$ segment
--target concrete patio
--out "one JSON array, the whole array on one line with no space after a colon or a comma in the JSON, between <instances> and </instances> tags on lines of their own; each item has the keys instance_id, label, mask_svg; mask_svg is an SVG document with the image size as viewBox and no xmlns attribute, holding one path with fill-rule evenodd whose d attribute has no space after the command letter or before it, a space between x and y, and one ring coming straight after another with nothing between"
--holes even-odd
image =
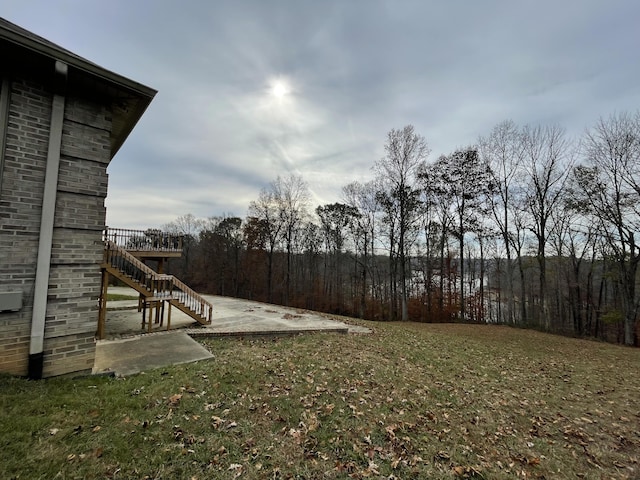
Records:
<instances>
[{"instance_id":1,"label":"concrete patio","mask_svg":"<svg viewBox=\"0 0 640 480\"><path fill-rule=\"evenodd\" d=\"M118 375L129 375L164 366L207 359L213 356L191 337L214 337L281 336L315 332L354 333L371 333L367 328L330 319L319 313L234 298L204 295L205 299L214 305L212 325L202 326L176 308L172 309L170 328L167 332L167 311L162 325L152 323L152 333L148 335L147 326L142 330L142 313L137 311L138 300L111 301L107 303L106 338L97 342L93 374L114 373ZM136 297L136 292L126 287L109 287L109 292Z\"/></svg>"}]
</instances>

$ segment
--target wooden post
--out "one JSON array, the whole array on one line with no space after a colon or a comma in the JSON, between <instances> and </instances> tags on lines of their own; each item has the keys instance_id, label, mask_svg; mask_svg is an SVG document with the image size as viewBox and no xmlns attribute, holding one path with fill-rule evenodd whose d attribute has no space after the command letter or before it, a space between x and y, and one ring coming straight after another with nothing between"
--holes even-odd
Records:
<instances>
[{"instance_id":1,"label":"wooden post","mask_svg":"<svg viewBox=\"0 0 640 480\"><path fill-rule=\"evenodd\" d=\"M107 298L107 294L109 275L108 271L104 268L102 271L102 279L101 292L99 300L99 313L97 335L98 339L104 339L105 335L106 312Z\"/></svg>"},{"instance_id":2,"label":"wooden post","mask_svg":"<svg viewBox=\"0 0 640 480\"><path fill-rule=\"evenodd\" d=\"M148 333L151 333L152 329L152 323L154 302L149 302L149 316L147 324L147 327Z\"/></svg>"},{"instance_id":3,"label":"wooden post","mask_svg":"<svg viewBox=\"0 0 640 480\"><path fill-rule=\"evenodd\" d=\"M167 326L167 330L171 329L170 328L171 318L171 308L172 306L170 302L168 302L168 309Z\"/></svg>"},{"instance_id":4,"label":"wooden post","mask_svg":"<svg viewBox=\"0 0 640 480\"><path fill-rule=\"evenodd\" d=\"M155 301L154 303L153 301L154 315L154 325L158 323L159 321L159 316L158 318L159 312L159 305L157 301ZM153 327L152 327L150 331L152 331Z\"/></svg>"}]
</instances>

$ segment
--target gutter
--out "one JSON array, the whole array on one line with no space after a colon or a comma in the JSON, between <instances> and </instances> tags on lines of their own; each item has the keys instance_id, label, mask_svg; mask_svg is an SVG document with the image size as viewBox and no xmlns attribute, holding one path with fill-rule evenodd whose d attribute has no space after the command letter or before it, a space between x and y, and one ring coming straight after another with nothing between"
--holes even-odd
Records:
<instances>
[{"instance_id":1,"label":"gutter","mask_svg":"<svg viewBox=\"0 0 640 480\"><path fill-rule=\"evenodd\" d=\"M28 370L28 378L33 379L43 379L44 353L44 340L52 245L56 201L64 115L66 86L68 67L66 63L55 61L54 90L50 123L50 130L41 218L32 315Z\"/></svg>"}]
</instances>

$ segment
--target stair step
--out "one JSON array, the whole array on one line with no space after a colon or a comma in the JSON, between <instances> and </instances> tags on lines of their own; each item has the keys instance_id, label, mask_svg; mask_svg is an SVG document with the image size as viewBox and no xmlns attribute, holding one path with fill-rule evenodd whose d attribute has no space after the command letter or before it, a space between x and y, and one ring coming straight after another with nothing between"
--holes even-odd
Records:
<instances>
[{"instance_id":1,"label":"stair step","mask_svg":"<svg viewBox=\"0 0 640 480\"><path fill-rule=\"evenodd\" d=\"M210 324L211 320L206 317L212 306L187 286L171 275L158 274L147 267L138 264L137 260L120 247L108 242L108 249L116 253L110 257L106 257L103 266L118 271L116 275L139 292L146 301L170 301L201 324ZM161 290L157 292L148 291L147 279L156 280L160 282L170 281L173 288L172 290ZM203 303L208 308L202 308ZM158 283L159 286L164 284Z\"/></svg>"}]
</instances>

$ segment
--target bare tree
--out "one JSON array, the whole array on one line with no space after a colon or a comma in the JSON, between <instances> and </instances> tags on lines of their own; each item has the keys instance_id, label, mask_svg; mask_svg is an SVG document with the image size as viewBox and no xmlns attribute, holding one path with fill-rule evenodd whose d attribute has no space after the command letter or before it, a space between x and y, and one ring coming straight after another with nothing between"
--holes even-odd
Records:
<instances>
[{"instance_id":1,"label":"bare tree","mask_svg":"<svg viewBox=\"0 0 640 480\"><path fill-rule=\"evenodd\" d=\"M521 177L521 168L523 157L523 145L521 132L512 121L505 121L495 126L488 137L479 139L479 152L482 159L489 165L493 183L495 187L495 195L491 195L489 198L493 220L499 232L506 257L506 267L505 271L507 306L505 319L507 323L514 323L515 306L514 285L513 279L514 269L512 238L512 230L514 203Z\"/></svg>"},{"instance_id":2,"label":"bare tree","mask_svg":"<svg viewBox=\"0 0 640 480\"><path fill-rule=\"evenodd\" d=\"M608 248L615 258L618 266L619 282L622 291L624 322L624 344L631 345L637 342L635 336L639 303L636 293L636 284L638 268L640 261L640 245L637 234L640 230L640 174L638 166L640 162L640 111L634 115L623 113L612 115L606 119L601 118L594 126L585 133L583 147L586 162L574 171L585 205L598 220L600 235L605 239Z\"/></svg>"},{"instance_id":3,"label":"bare tree","mask_svg":"<svg viewBox=\"0 0 640 480\"><path fill-rule=\"evenodd\" d=\"M418 175L423 199L422 220L425 236L425 245L433 243L438 252L439 265L437 269L438 291L437 295L439 320L451 321L453 296L451 285L455 283L450 252L450 237L455 220L451 207L453 201L450 189L443 171L446 166L446 162L440 161L447 157L442 156L437 162L426 164L422 167ZM448 302L445 309L445 299Z\"/></svg>"},{"instance_id":4,"label":"bare tree","mask_svg":"<svg viewBox=\"0 0 640 480\"><path fill-rule=\"evenodd\" d=\"M481 230L483 218L488 212L488 199L493 193L494 189L491 170L488 165L481 160L476 149L468 148L463 150L459 150L448 156L442 156L434 167L436 173L439 177L437 184L441 195L450 200L450 206L455 223L451 223L451 232L458 241L459 248L460 296L460 318L465 321L465 257L464 252L465 236L466 232L477 232Z\"/></svg>"},{"instance_id":5,"label":"bare tree","mask_svg":"<svg viewBox=\"0 0 640 480\"><path fill-rule=\"evenodd\" d=\"M301 231L301 245L303 253L304 262L301 273L304 290L305 303L301 305L305 308L313 309L317 310L326 307L322 300L321 289L322 279L319 266L322 249L323 238L320 227L315 223L311 221L306 221Z\"/></svg>"},{"instance_id":6,"label":"bare tree","mask_svg":"<svg viewBox=\"0 0 640 480\"><path fill-rule=\"evenodd\" d=\"M282 235L286 250L287 256L285 283L285 304L288 303L288 299L291 292L291 274L295 240L299 229L301 229L304 221L308 216L308 206L310 195L308 185L300 175L292 174L287 177L279 177L271 184L271 188L278 212L279 222L282 228Z\"/></svg>"},{"instance_id":7,"label":"bare tree","mask_svg":"<svg viewBox=\"0 0 640 480\"><path fill-rule=\"evenodd\" d=\"M418 211L420 203L419 198L419 190L417 186L417 175L429 153L429 149L424 137L416 134L413 125L407 125L401 130L392 129L388 134L385 148L386 156L375 164L374 168L384 188L379 197L387 204L388 221L393 221L398 230L393 232L394 239L390 246L390 252L395 252L399 266L401 311L402 320L408 320L407 291L407 282L410 272L408 261L410 254L411 243L409 235L419 218ZM397 251L395 244L397 240Z\"/></svg>"},{"instance_id":8,"label":"bare tree","mask_svg":"<svg viewBox=\"0 0 640 480\"><path fill-rule=\"evenodd\" d=\"M348 205L340 203L334 203L316 207L316 213L320 220L321 230L323 234L326 248L325 255L325 283L327 296L331 299L335 299L335 305L340 313L343 308L343 293L345 289L343 282L343 272L344 268L343 255L343 250L350 226L358 214L357 209Z\"/></svg>"},{"instance_id":9,"label":"bare tree","mask_svg":"<svg viewBox=\"0 0 640 480\"><path fill-rule=\"evenodd\" d=\"M206 286L207 291L225 296L230 290L234 296L238 294L240 270L239 272L240 255L242 244L242 233L241 229L242 218L226 216L214 216L203 220L201 229L199 233L198 263L196 273L200 285Z\"/></svg>"},{"instance_id":10,"label":"bare tree","mask_svg":"<svg viewBox=\"0 0 640 480\"><path fill-rule=\"evenodd\" d=\"M180 262L180 270L179 274L186 281L190 281L194 275L193 256L193 251L197 248L199 233L204 225L202 220L189 213L178 217L173 221L162 226L162 230L183 236L182 247L182 254Z\"/></svg>"},{"instance_id":11,"label":"bare tree","mask_svg":"<svg viewBox=\"0 0 640 480\"><path fill-rule=\"evenodd\" d=\"M164 225L163 229L170 232L186 235L197 236L203 225L203 221L190 213L177 217L175 220Z\"/></svg>"},{"instance_id":12,"label":"bare tree","mask_svg":"<svg viewBox=\"0 0 640 480\"><path fill-rule=\"evenodd\" d=\"M350 206L356 213L351 224L356 253L355 260L360 266L360 300L359 305L360 317L365 317L367 295L369 291L368 286L368 278L371 278L372 286L371 291L374 295L376 290L371 273L371 259L375 253L375 237L376 215L378 208L378 203L376 199L376 184L372 181L365 184L353 182L343 187L343 196L346 204Z\"/></svg>"},{"instance_id":13,"label":"bare tree","mask_svg":"<svg viewBox=\"0 0 640 480\"><path fill-rule=\"evenodd\" d=\"M524 155L523 166L527 174L528 184L526 191L528 212L531 216L530 230L536 238L536 257L538 262L539 272L538 323L547 329L551 328L547 302L546 251L550 226L549 222L553 209L558 207L562 198L563 190L572 162L572 145L565 135L564 129L558 126L536 127L526 126L522 131L524 146Z\"/></svg>"},{"instance_id":14,"label":"bare tree","mask_svg":"<svg viewBox=\"0 0 640 480\"><path fill-rule=\"evenodd\" d=\"M583 280L585 269L587 278L593 275L593 259L595 247L596 231L594 220L587 215L585 210L579 199L581 195L575 193L574 177L570 179L566 194L558 207L553 209L551 216L552 226L550 233L550 240L554 247L557 262L564 272L564 282L556 287L556 295L565 294L567 299L572 322L571 327L575 335L583 336L586 332L585 328L588 302L583 299L589 296L585 291L589 288ZM557 268L559 274L561 269Z\"/></svg>"},{"instance_id":15,"label":"bare tree","mask_svg":"<svg viewBox=\"0 0 640 480\"><path fill-rule=\"evenodd\" d=\"M440 317L443 312L443 286L442 264L444 256L444 240L448 229L441 226L446 223L437 213L444 212L444 216L448 219L448 208L438 210L439 200L433 185L438 180L432 177L429 163L425 165L418 174L421 190L421 223L420 227L424 236L423 251L420 256L421 260L423 292L420 293L426 298L426 315L429 319L433 318L434 310L437 301ZM440 286L439 295L436 286L439 282Z\"/></svg>"},{"instance_id":16,"label":"bare tree","mask_svg":"<svg viewBox=\"0 0 640 480\"><path fill-rule=\"evenodd\" d=\"M273 279L274 257L276 247L281 237L283 226L279 212L278 202L274 192L264 187L260 192L257 200L250 203L248 211L247 228L250 235L254 238L257 245L264 245L267 250L267 298L270 303L273 302Z\"/></svg>"}]
</instances>

